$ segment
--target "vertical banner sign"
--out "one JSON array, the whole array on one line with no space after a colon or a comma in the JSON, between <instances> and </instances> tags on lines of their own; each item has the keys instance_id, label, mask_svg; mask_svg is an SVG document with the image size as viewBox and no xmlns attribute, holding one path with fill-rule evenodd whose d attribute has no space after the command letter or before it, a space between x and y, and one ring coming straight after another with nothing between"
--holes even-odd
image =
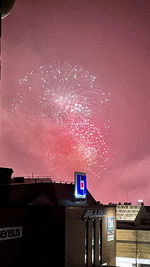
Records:
<instances>
[{"instance_id":1,"label":"vertical banner sign","mask_svg":"<svg viewBox=\"0 0 150 267\"><path fill-rule=\"evenodd\" d=\"M86 175L85 173L77 172L75 172L75 198L78 199L86 199L87 193L87 188Z\"/></svg>"},{"instance_id":2,"label":"vertical banner sign","mask_svg":"<svg viewBox=\"0 0 150 267\"><path fill-rule=\"evenodd\" d=\"M114 217L108 217L107 220L107 241L113 241L114 239Z\"/></svg>"}]
</instances>

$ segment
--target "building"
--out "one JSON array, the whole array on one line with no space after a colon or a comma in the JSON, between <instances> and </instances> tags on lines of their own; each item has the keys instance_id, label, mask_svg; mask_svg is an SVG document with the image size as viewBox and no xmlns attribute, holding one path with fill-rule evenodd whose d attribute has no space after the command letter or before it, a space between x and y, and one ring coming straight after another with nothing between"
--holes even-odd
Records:
<instances>
[{"instance_id":1,"label":"building","mask_svg":"<svg viewBox=\"0 0 150 267\"><path fill-rule=\"evenodd\" d=\"M10 169L0 168L0 256L1 266L6 267L23 267L28 265L35 266L57 266L66 267L95 266L106 265L115 266L116 252L115 234L116 236L115 206L111 205L102 205L93 198L89 191L80 198L75 191L76 184L56 183L49 178L41 179L37 178L31 179L26 179L23 177L18 177L10 178L14 170ZM84 186L84 181L81 181L81 187Z\"/></svg>"},{"instance_id":2,"label":"building","mask_svg":"<svg viewBox=\"0 0 150 267\"><path fill-rule=\"evenodd\" d=\"M117 205L116 210L117 223L116 244L116 266L125 266L130 267L135 266L142 267L140 266L146 267L150 267L150 207L142 205L136 206L132 205L128 203L124 205Z\"/></svg>"}]
</instances>

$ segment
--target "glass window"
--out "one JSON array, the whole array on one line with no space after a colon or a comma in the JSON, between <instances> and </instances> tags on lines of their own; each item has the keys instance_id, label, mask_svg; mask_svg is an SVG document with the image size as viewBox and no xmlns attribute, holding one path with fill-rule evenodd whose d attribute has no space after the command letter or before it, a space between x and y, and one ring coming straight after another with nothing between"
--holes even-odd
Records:
<instances>
[{"instance_id":1,"label":"glass window","mask_svg":"<svg viewBox=\"0 0 150 267\"><path fill-rule=\"evenodd\" d=\"M85 221L85 264L87 267L88 259L88 221Z\"/></svg>"},{"instance_id":2,"label":"glass window","mask_svg":"<svg viewBox=\"0 0 150 267\"><path fill-rule=\"evenodd\" d=\"M92 265L96 264L95 263L95 221L93 221L92 224Z\"/></svg>"},{"instance_id":3,"label":"glass window","mask_svg":"<svg viewBox=\"0 0 150 267\"><path fill-rule=\"evenodd\" d=\"M102 264L102 220L100 220L99 223L99 263Z\"/></svg>"}]
</instances>

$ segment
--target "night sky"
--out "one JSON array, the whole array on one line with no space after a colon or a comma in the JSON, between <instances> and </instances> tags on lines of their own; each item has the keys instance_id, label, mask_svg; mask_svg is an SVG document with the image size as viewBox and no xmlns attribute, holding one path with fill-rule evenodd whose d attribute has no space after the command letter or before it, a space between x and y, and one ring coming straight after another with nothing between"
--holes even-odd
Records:
<instances>
[{"instance_id":1,"label":"night sky","mask_svg":"<svg viewBox=\"0 0 150 267\"><path fill-rule=\"evenodd\" d=\"M128 0L124 1L118 0L28 0L17 0L12 12L3 20L2 31L2 89L1 122L2 127L1 136L0 158L1 166L14 168L14 176L21 175L47 175L70 181L74 180L73 171L87 171L88 188L96 199L104 203L113 202L131 202L136 204L138 199L143 199L145 204L150 205L150 103L150 0ZM69 76L69 82L63 85L63 98L56 98L55 93L61 93L58 87L60 75L56 77L57 83L53 87L52 75L61 72L61 79ZM51 69L51 74L44 83L45 72ZM55 100L59 105L54 107L52 100L54 94ZM19 103L17 109L13 112L13 104ZM47 90L44 86L48 86L52 89L50 95ZM18 91L23 100L18 99ZM30 75L33 70L34 80ZM42 76L39 68L43 68ZM75 89L72 87L75 80ZM109 95L109 104L106 103ZM42 99L39 106L39 98ZM49 101L49 107L45 101Z\"/></svg>"}]
</instances>

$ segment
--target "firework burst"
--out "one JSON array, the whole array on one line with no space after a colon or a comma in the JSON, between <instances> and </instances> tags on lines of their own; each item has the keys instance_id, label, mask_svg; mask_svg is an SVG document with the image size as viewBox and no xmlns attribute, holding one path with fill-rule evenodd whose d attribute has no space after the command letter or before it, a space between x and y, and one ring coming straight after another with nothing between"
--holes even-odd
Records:
<instances>
[{"instance_id":1,"label":"firework burst","mask_svg":"<svg viewBox=\"0 0 150 267\"><path fill-rule=\"evenodd\" d=\"M110 92L106 92L102 86L97 82L96 76L90 73L80 66L67 63L53 63L48 65L40 66L38 70L33 70L27 75L20 79L18 92L13 101L11 107L11 116L15 115L16 121L23 121L24 127L21 127L21 133L19 139L21 143L26 133L25 124L32 137L32 149L37 157L46 165L48 171L56 177L67 178L69 179L75 169L88 172L96 180L106 168L109 157L108 135L110 124Z\"/></svg>"}]
</instances>

